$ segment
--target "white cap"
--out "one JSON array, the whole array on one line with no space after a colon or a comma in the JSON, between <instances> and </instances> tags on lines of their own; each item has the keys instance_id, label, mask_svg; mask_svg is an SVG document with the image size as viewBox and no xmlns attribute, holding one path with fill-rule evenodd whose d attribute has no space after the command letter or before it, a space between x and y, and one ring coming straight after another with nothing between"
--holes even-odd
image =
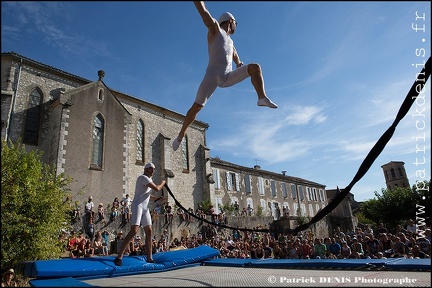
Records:
<instances>
[{"instance_id":1,"label":"white cap","mask_svg":"<svg viewBox=\"0 0 432 288\"><path fill-rule=\"evenodd\" d=\"M149 168L153 168L154 170L155 166L153 163L150 162L145 165L145 169Z\"/></svg>"},{"instance_id":2,"label":"white cap","mask_svg":"<svg viewBox=\"0 0 432 288\"><path fill-rule=\"evenodd\" d=\"M219 18L218 22L219 22L220 25L222 22L229 21L229 19L233 18L231 19L235 20L234 16L230 13L228 12L224 12Z\"/></svg>"}]
</instances>

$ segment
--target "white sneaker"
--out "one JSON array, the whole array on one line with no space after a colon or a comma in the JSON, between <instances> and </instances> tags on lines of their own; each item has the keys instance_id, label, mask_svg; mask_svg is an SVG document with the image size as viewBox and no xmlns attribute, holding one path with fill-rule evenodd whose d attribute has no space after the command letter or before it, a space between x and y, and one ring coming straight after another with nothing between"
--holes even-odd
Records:
<instances>
[{"instance_id":1,"label":"white sneaker","mask_svg":"<svg viewBox=\"0 0 432 288\"><path fill-rule=\"evenodd\" d=\"M179 147L181 142L182 141L177 138L179 137L176 137L172 144L173 150L176 151Z\"/></svg>"},{"instance_id":2,"label":"white sneaker","mask_svg":"<svg viewBox=\"0 0 432 288\"><path fill-rule=\"evenodd\" d=\"M257 105L260 106L266 106L270 108L277 108L278 106L268 98L266 97L264 98L262 98L258 100Z\"/></svg>"}]
</instances>

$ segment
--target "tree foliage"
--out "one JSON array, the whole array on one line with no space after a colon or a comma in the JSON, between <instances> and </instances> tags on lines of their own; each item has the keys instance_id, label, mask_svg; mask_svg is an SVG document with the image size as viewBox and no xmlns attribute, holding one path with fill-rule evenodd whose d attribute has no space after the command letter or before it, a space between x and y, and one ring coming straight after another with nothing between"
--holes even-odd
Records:
<instances>
[{"instance_id":1,"label":"tree foliage","mask_svg":"<svg viewBox=\"0 0 432 288\"><path fill-rule=\"evenodd\" d=\"M225 212L226 215L230 216L234 215L235 207L236 206L232 203L226 202L228 203L222 204L224 205L219 204L219 209L220 209Z\"/></svg>"},{"instance_id":2,"label":"tree foliage","mask_svg":"<svg viewBox=\"0 0 432 288\"><path fill-rule=\"evenodd\" d=\"M430 213L430 199L429 182L424 181L420 190L418 187L408 188L397 187L393 190L387 189L382 189L381 193L375 192L375 198L366 201L361 205L360 209L362 217L373 222L376 226L379 222L383 222L388 227L394 227L398 224L404 225L408 219L415 219L418 212L418 205L426 206L427 213Z\"/></svg>"},{"instance_id":3,"label":"tree foliage","mask_svg":"<svg viewBox=\"0 0 432 288\"><path fill-rule=\"evenodd\" d=\"M68 227L69 207L65 200L69 194L64 187L70 183L70 179L64 179L64 175L56 175L54 168L41 162L41 151L26 152L24 145L19 143L15 144L3 140L1 150L1 221L2 225L1 246L1 264L2 270L7 268L14 267L23 262L29 261L58 258L61 252L61 246L58 239L60 231Z\"/></svg>"}]
</instances>

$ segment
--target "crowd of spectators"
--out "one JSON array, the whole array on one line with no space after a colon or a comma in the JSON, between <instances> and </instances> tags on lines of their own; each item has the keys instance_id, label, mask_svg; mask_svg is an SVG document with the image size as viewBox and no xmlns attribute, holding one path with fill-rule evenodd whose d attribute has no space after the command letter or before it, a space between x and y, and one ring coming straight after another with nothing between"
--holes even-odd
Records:
<instances>
[{"instance_id":1,"label":"crowd of spectators","mask_svg":"<svg viewBox=\"0 0 432 288\"><path fill-rule=\"evenodd\" d=\"M192 213L199 219L209 217L214 224L222 223L227 224L227 217L222 210L218 214L212 205L207 212L200 206L194 211L191 207L186 211L178 207L172 207L168 202L156 203L152 213L153 222L160 216L164 216L164 229L161 235L154 235L152 241L153 254L172 250L193 248L202 245L206 245L220 250L220 257L237 258L311 259L361 259L369 258L373 259L394 258L430 258L431 250L431 236L430 227L418 227L414 220L409 220L405 226L399 225L389 230L381 222L375 231L367 224L361 228L357 227L351 231L342 232L339 226L335 229L330 237L321 238L314 236L310 229L296 235L273 235L269 233L257 232L250 232L242 229L232 230L218 227L210 224L200 225L200 230L191 235L183 235L179 238L169 239L166 227L172 224L173 218L177 217L187 225L194 221ZM110 240L109 231L95 231L94 217L95 213L91 196L85 206L85 229L76 236L73 230L68 237L64 231L59 239L64 242L64 249L69 252L69 257L90 257L96 255L108 255L115 252L116 242L124 241L122 230ZM122 222L130 221L130 206L132 201L127 194L121 201L116 196L111 206L110 217L111 222L122 214ZM131 243L127 254L145 254L145 246L140 236L136 236ZM250 206L240 209L238 203L234 203L234 214L241 216L252 216L254 210ZM97 209L98 221L105 219L105 210L102 202ZM74 208L72 212L74 217L80 214L79 209ZM287 213L284 206L283 215Z\"/></svg>"},{"instance_id":2,"label":"crowd of spectators","mask_svg":"<svg viewBox=\"0 0 432 288\"><path fill-rule=\"evenodd\" d=\"M381 222L375 231L367 224L361 228L357 227L351 231L342 232L339 226L335 229L330 237L315 237L310 229L296 235L273 235L269 233L257 232L252 232L240 229L234 230L219 227L210 224L200 225L199 231L190 235L183 235L179 238L169 239L167 229L164 229L160 235L154 234L152 241L153 254L172 250L193 248L202 245L206 245L220 250L220 258L242 258L307 259L359 259L408 258L430 258L431 250L431 236L430 227L417 227L413 220L409 220L406 226L399 225L393 229L387 229ZM79 257L90 257L96 255L108 255L116 252L116 243L124 240L122 230L114 237L109 237L109 231L96 231L88 229L89 225L94 225L90 216L85 233L79 232L76 237L74 230L67 239L65 232L61 238L65 243L64 247L72 258ZM163 209L151 211L153 220L164 214L165 225L171 225L173 217L179 217L180 221L188 224L196 220L188 213L194 213L193 209L189 208L187 213L180 208L174 209L169 203L165 203ZM216 214L214 208L205 213L202 207L198 207L194 214L200 218L204 218L208 215L212 222L220 224L227 220L223 212ZM140 236L136 236L131 243L129 249L126 254L135 255L145 255L145 245ZM117 197L113 203L113 207L122 207L127 200L119 201ZM236 210L241 216L246 209L245 215L251 215L252 211L248 206L241 210ZM131 217L124 215L122 220L127 221Z\"/></svg>"}]
</instances>

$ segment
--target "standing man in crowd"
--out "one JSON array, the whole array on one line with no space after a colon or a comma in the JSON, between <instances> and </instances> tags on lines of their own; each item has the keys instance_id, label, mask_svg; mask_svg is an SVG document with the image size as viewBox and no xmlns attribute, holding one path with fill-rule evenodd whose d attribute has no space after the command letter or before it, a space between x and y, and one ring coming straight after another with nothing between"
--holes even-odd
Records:
<instances>
[{"instance_id":1,"label":"standing man in crowd","mask_svg":"<svg viewBox=\"0 0 432 288\"><path fill-rule=\"evenodd\" d=\"M216 89L218 87L229 87L242 81L251 76L251 81L258 96L257 106L266 106L270 108L277 108L277 105L270 100L266 95L264 87L264 82L260 65L255 63L245 65L241 60L233 44L233 41L230 36L235 33L237 23L233 15L228 12L223 13L217 21L209 12L202 1L194 1L195 6L208 30L207 36L209 59L208 66L203 80L200 85L194 102L187 113L181 129L178 135L174 140L172 145L174 151L176 151L186 133L187 128L193 123L198 113L205 105ZM236 69L232 70L232 61L236 64Z\"/></svg>"},{"instance_id":2,"label":"standing man in crowd","mask_svg":"<svg viewBox=\"0 0 432 288\"><path fill-rule=\"evenodd\" d=\"M114 261L115 265L120 266L122 265L122 261L123 255L129 246L131 241L137 233L141 225L145 233L145 241L147 257L146 261L150 263L154 262L152 255L152 224L150 212L148 208L148 204L151 199L153 201L161 198L151 195L152 190L156 191L160 191L166 183L165 179L158 185L155 184L152 179L155 167L154 163L146 163L144 170L144 174L138 176L136 183L135 192L131 207L132 216L131 223L131 227L130 231L126 236L118 254Z\"/></svg>"}]
</instances>

